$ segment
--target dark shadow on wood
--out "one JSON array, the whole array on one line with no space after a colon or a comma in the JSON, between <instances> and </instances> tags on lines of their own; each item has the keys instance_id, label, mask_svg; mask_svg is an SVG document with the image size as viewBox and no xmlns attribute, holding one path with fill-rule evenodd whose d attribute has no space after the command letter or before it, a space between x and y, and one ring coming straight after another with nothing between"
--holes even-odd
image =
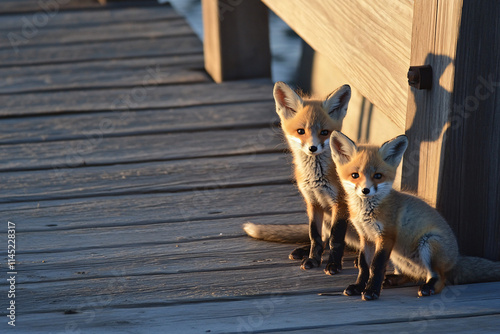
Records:
<instances>
[{"instance_id":1,"label":"dark shadow on wood","mask_svg":"<svg viewBox=\"0 0 500 334\"><path fill-rule=\"evenodd\" d=\"M497 42L500 40L500 2L488 0L473 1L465 0L463 7L455 63L456 74L452 99L453 108L449 115L450 126L447 131L444 145L445 157L441 164L442 171L437 206L442 214L448 219L457 233L461 251L465 254L485 257L494 260L500 260L500 134L500 48Z\"/></svg>"},{"instance_id":2,"label":"dark shadow on wood","mask_svg":"<svg viewBox=\"0 0 500 334\"><path fill-rule=\"evenodd\" d=\"M405 154L403 169L404 189L416 192L418 189L421 146L428 142L437 141L443 135L440 161L435 161L435 168L439 168L439 174L436 207L452 227L457 236L461 252L466 255L479 256L494 260L500 260L500 216L499 212L500 194L500 137L498 133L500 126L500 94L498 90L500 83L500 48L494 41L500 40L499 22L500 14L500 2L487 0L477 1L465 0L463 5L461 21L454 65L455 74L453 91L449 92L439 84L439 79L452 60L447 56L428 54L425 64L431 64L433 69L433 87L431 91L411 89L417 108L413 122L406 132L410 144ZM437 96L443 99L451 99L450 110L439 110L439 105L431 102L438 101Z\"/></svg>"}]
</instances>

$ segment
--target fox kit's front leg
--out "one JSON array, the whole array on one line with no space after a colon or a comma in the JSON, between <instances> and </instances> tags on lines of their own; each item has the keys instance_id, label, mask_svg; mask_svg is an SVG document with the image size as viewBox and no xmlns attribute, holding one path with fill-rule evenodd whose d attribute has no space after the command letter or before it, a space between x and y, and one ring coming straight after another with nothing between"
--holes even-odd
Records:
<instances>
[{"instance_id":1,"label":"fox kit's front leg","mask_svg":"<svg viewBox=\"0 0 500 334\"><path fill-rule=\"evenodd\" d=\"M320 205L307 202L307 211L309 219L309 232L311 243L309 257L304 259L300 267L305 270L320 266L321 262L322 255L324 248L322 237L322 228L324 212Z\"/></svg>"},{"instance_id":2,"label":"fox kit's front leg","mask_svg":"<svg viewBox=\"0 0 500 334\"><path fill-rule=\"evenodd\" d=\"M385 275L386 269L394 243L394 238L380 236L374 245L364 240L362 242L362 247L358 259L358 263L359 271L358 278L355 284L350 285L345 289L344 294L350 296L361 295L363 300L374 300L379 298Z\"/></svg>"},{"instance_id":3,"label":"fox kit's front leg","mask_svg":"<svg viewBox=\"0 0 500 334\"><path fill-rule=\"evenodd\" d=\"M328 261L325 270L325 274L334 275L339 273L342 268L342 262L345 246L345 237L347 229L349 214L347 206L344 202L339 202L339 203L332 213L332 222L329 241L330 253Z\"/></svg>"},{"instance_id":4,"label":"fox kit's front leg","mask_svg":"<svg viewBox=\"0 0 500 334\"><path fill-rule=\"evenodd\" d=\"M363 290L362 297L363 300L374 300L379 298L383 282L384 282L385 274L390 255L395 243L395 237L382 235L377 240L375 244L375 252L370 267L370 275L364 291Z\"/></svg>"},{"instance_id":5,"label":"fox kit's front leg","mask_svg":"<svg viewBox=\"0 0 500 334\"><path fill-rule=\"evenodd\" d=\"M370 250L366 245L365 240L361 239L361 245L357 261L358 265L358 275L357 279L355 283L348 286L344 291L344 295L350 296L361 295L365 288L370 275L370 269L368 263L371 263L371 258L373 254Z\"/></svg>"}]
</instances>

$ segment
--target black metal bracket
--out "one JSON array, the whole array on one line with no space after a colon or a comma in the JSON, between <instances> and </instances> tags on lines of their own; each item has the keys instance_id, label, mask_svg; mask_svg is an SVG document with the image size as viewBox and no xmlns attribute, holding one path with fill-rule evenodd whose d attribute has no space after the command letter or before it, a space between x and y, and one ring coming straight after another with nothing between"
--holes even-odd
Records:
<instances>
[{"instance_id":1,"label":"black metal bracket","mask_svg":"<svg viewBox=\"0 0 500 334\"><path fill-rule=\"evenodd\" d=\"M420 90L424 89L429 90L432 88L432 67L429 65L425 65L421 66L410 66L407 76L408 80L408 84L413 87Z\"/></svg>"}]
</instances>

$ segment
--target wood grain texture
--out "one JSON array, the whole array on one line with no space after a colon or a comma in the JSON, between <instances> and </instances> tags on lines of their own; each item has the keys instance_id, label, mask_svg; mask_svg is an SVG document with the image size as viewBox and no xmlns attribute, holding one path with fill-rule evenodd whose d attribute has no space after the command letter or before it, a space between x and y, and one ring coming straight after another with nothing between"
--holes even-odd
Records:
<instances>
[{"instance_id":1,"label":"wood grain texture","mask_svg":"<svg viewBox=\"0 0 500 334\"><path fill-rule=\"evenodd\" d=\"M293 0L289 1L271 0L262 1L279 16L315 50L331 59L353 83L360 93L384 112L397 126L404 128L406 111L407 94L407 73L410 62L410 53L412 22L412 1L405 0L393 1L368 1L360 0L344 2L340 1L319 1Z\"/></svg>"},{"instance_id":2,"label":"wood grain texture","mask_svg":"<svg viewBox=\"0 0 500 334\"><path fill-rule=\"evenodd\" d=\"M408 103L407 134L410 144L404 159L403 182L408 189L415 191L438 209L448 221L457 235L462 252L469 255L484 256L496 260L500 259L499 231L498 198L498 183L494 181L499 175L499 160L500 144L497 140L498 119L495 115L499 107L495 85L498 73L499 50L495 48L479 51L488 41L498 38L497 31L482 26L487 20L489 27L497 24L499 9L496 2L483 1L476 10L468 1L415 1L412 65L431 64L433 69L433 88L430 92L410 89ZM432 8L433 14L428 14ZM490 14L483 17L486 12Z\"/></svg>"},{"instance_id":3,"label":"wood grain texture","mask_svg":"<svg viewBox=\"0 0 500 334\"><path fill-rule=\"evenodd\" d=\"M461 2L442 2L428 0L415 2L414 19L414 33L412 43L412 65L417 66L427 64L431 65L433 70L433 87L431 91L409 88L408 109L406 131L410 145L405 154L403 176L405 185L408 189L416 192L430 203L436 205L440 177L443 172L435 163L442 160L444 153L442 149L446 126L452 106L451 96L455 75L453 67L460 23L461 7Z\"/></svg>"},{"instance_id":4,"label":"wood grain texture","mask_svg":"<svg viewBox=\"0 0 500 334\"><path fill-rule=\"evenodd\" d=\"M140 85L130 88L99 90L82 90L66 92L47 92L23 94L18 94L10 96L0 95L0 116L18 116L101 111L119 111L130 112L117 115L120 120L135 116L132 111L156 108L166 109L164 108L195 106L207 104L213 104L256 101L272 101L272 88L270 81L248 81L224 84L218 86L208 83L172 86L144 86ZM150 75L154 77L154 73L148 73L147 67L144 71L144 75Z\"/></svg>"},{"instance_id":5,"label":"wood grain texture","mask_svg":"<svg viewBox=\"0 0 500 334\"><path fill-rule=\"evenodd\" d=\"M73 45L60 45L50 46L38 49L28 48L20 50L17 54L13 53L11 49L4 49L0 50L1 67L39 64L37 65L57 63L123 58L129 58L151 56L188 54L199 53L202 49L202 45L196 36L193 34L189 36L175 37L167 37L137 40L121 40L110 42L89 42L83 45L79 44Z\"/></svg>"},{"instance_id":6,"label":"wood grain texture","mask_svg":"<svg viewBox=\"0 0 500 334\"><path fill-rule=\"evenodd\" d=\"M146 194L142 195L127 195L105 198L93 198L71 199L43 202L32 202L3 204L0 210L7 220L19 222L17 229L20 233L27 231L33 232L38 231L84 229L103 227L109 227L141 225L164 223L212 220L216 219L246 217L253 215L265 215L295 212L305 212L303 201L294 185L289 184L279 185L272 184L237 188L201 189L191 192Z\"/></svg>"},{"instance_id":7,"label":"wood grain texture","mask_svg":"<svg viewBox=\"0 0 500 334\"><path fill-rule=\"evenodd\" d=\"M181 70L186 70L191 68L200 69L203 67L203 55L201 53L190 55L156 56L149 56L142 58L101 60L85 62L54 64L46 64L42 66L31 65L6 67L0 68L0 75L8 79L8 81L18 78L25 80L31 76L35 77L58 74L67 74L67 76L61 78L70 83L75 79L71 75L83 76L85 74L93 74L93 72L107 72L141 70L158 65L161 67L172 67ZM3 87L8 86L8 83L2 83Z\"/></svg>"},{"instance_id":8,"label":"wood grain texture","mask_svg":"<svg viewBox=\"0 0 500 334\"><path fill-rule=\"evenodd\" d=\"M160 7L156 5L154 6L135 6L118 8L113 8L96 6L94 10L58 11L56 15L52 15L52 10L41 10L42 14L46 12L50 19L45 22L42 17L35 21L37 12L40 12L40 7L36 7L36 11L32 13L23 13L4 15L2 17L2 25L0 25L0 30L6 33L0 36L1 39L8 38L7 33L11 32L27 37L31 35L23 35L22 27L28 27L36 22L40 22L38 29L55 28L66 28L76 26L84 26L101 25L119 23L128 23L181 18L171 6L164 5ZM37 3L36 1L29 0L25 1L13 0L9 2L17 5L22 8L26 8L26 2ZM4 10L9 7L2 1L0 7ZM81 0L70 0L73 2L81 2ZM95 0L88 1L95 3Z\"/></svg>"},{"instance_id":9,"label":"wood grain texture","mask_svg":"<svg viewBox=\"0 0 500 334\"><path fill-rule=\"evenodd\" d=\"M182 36L191 34L192 30L186 22L181 18L170 18L167 20L139 22L104 23L100 25L96 24L88 26L79 26L75 25L67 27L63 30L58 27L48 27L39 30L37 34L31 38L24 39L18 43L14 43L18 48L12 48L12 43L13 39L8 34L2 34L4 38L0 38L0 49L10 49L12 53L17 55L29 48L39 45L45 46L51 44L64 45L99 41L114 42L124 39L128 40L141 39L149 39L173 36Z\"/></svg>"},{"instance_id":10,"label":"wood grain texture","mask_svg":"<svg viewBox=\"0 0 500 334\"><path fill-rule=\"evenodd\" d=\"M156 298L159 302L144 303L141 308L109 308L107 304L114 304L123 298L122 290L129 289L139 290L143 285L134 280L121 281L116 279L113 281L91 280L97 291L95 297L62 298L63 291L71 297L78 291L82 295L89 294L82 286L74 285L74 289L61 291L59 299L51 298L52 304L68 305L79 312L70 317L62 312L50 312L51 323L44 322L41 314L35 313L26 315L26 326L38 324L41 333L45 333L52 329L64 328L70 320L76 327L91 331L106 328L113 333L135 328L140 331L145 322L150 330L196 333L204 332L219 333L237 332L244 330L274 332L312 331L318 329L329 330L333 327L347 333L352 333L353 329L373 333L373 330L402 329L414 328L419 329L441 328L436 322L442 321L461 332L466 332L474 324L480 325L472 331L485 332L495 328L500 318L498 313L499 299L487 292L477 285L468 285L465 290L450 290L446 293L454 300L443 302L444 308L440 311L435 310L436 298L419 299L414 296L415 288L392 289L384 290L384 299L378 301L380 307L374 308L372 304L366 303L355 297L351 298L334 293L330 296L312 294L296 295L276 292L254 299L255 303L248 303L248 298L217 301L193 301L189 304L170 306L175 300L161 299L166 289L164 285L159 286ZM308 310L310 323L304 324L303 317L290 317L290 305L300 305ZM269 286L277 281L266 276L256 281L256 292ZM284 283L291 282L303 285L307 277L299 279L294 275L288 279L284 278L286 274L292 275L292 271L284 271L282 278ZM135 294L137 302L147 300L152 293L145 286L140 293ZM242 278L247 273L243 271L234 276L242 279L242 285L249 281ZM492 291L498 291L498 284L484 284ZM39 300L42 290L36 291L35 300ZM155 278L143 277L144 283L148 283ZM184 286L179 292L188 290L189 286ZM453 298L453 293L458 293L460 298ZM169 317L168 325L165 324L164 317ZM200 288L205 288L207 284L200 283ZM213 310L217 310L217 316L213 316ZM335 289L324 289L325 293ZM343 312L334 312L340 308ZM302 276L309 276L303 271ZM107 308L102 309L103 302Z\"/></svg>"},{"instance_id":11,"label":"wood grain texture","mask_svg":"<svg viewBox=\"0 0 500 334\"><path fill-rule=\"evenodd\" d=\"M275 107L273 101L253 102L204 105L189 107L168 108L155 110L142 110L122 118L112 111L102 111L95 113L75 114L40 117L35 123L32 118L14 118L1 120L5 127L0 137L0 145L56 141L66 141L80 139L91 139L97 141L105 137L118 137L151 134L159 134L229 129L245 129L253 128L258 134L262 128L271 128L279 122L274 111Z\"/></svg>"},{"instance_id":12,"label":"wood grain texture","mask_svg":"<svg viewBox=\"0 0 500 334\"><path fill-rule=\"evenodd\" d=\"M277 294L292 293L298 287L303 288L308 295L322 291L340 294L347 284L355 279L356 274L354 268L347 269L345 275L337 277L336 282L329 276L316 270L305 272L285 258L289 247L281 245L280 258L284 257L288 265L256 264L252 260L262 260L259 253L255 255L247 254L250 265L239 268L220 270L180 271L173 273L159 273L147 272L127 275L127 270L119 267L110 266L114 275L108 277L86 278L84 274L75 274L75 278L71 280L59 279L48 283L24 283L20 290L19 302L25 304L24 311L19 311L21 315L33 313L63 312L70 309L77 309L81 312L87 306L81 304L105 298L109 301L103 306L108 309L126 307L131 301L134 305L144 307L156 305L161 306L170 305L174 306L182 299L184 303L230 299L246 299ZM48 293L43 287L50 283L54 290ZM189 256L185 256L186 265L192 262ZM96 260L98 256L94 256L87 261ZM158 266L164 265L159 260ZM75 272L80 271L77 265ZM136 266L141 264L135 261ZM417 289L414 288L414 297ZM164 251L169 251L167 246Z\"/></svg>"},{"instance_id":13,"label":"wood grain texture","mask_svg":"<svg viewBox=\"0 0 500 334\"><path fill-rule=\"evenodd\" d=\"M114 196L128 194L167 193L193 191L201 189L211 189L249 186L253 184L269 184L288 183L292 176L292 167L286 162L291 159L280 153L246 155L238 156L204 159L202 163L194 163L189 160L140 163L89 168L60 169L55 172L41 171L1 173L0 178L3 191L0 195L0 203L5 203L23 201L34 201L102 196Z\"/></svg>"},{"instance_id":14,"label":"wood grain texture","mask_svg":"<svg viewBox=\"0 0 500 334\"><path fill-rule=\"evenodd\" d=\"M170 252L164 252L163 256L175 251L186 252L194 248L189 244L210 241L215 242L210 244L212 248L228 239L243 240L253 240L251 244L260 247L262 257L267 255L272 256L272 250L278 249L278 243L268 243L247 238L242 229L242 223L248 221L261 224L307 224L307 216L305 211L296 210L296 212L268 214L253 213L247 216L211 219L196 221L162 222L152 224L91 228L87 229L67 230L48 229L44 231L28 232L22 230L23 247L22 260L26 266L30 265L43 266L42 262L32 261L31 256L42 256L54 257L51 263L55 265L75 251L89 251L93 249L103 250L107 249L122 250L143 247L142 252L147 252L148 248L145 244L145 239L150 247L175 245ZM293 248L293 245L286 245L286 249ZM43 270L49 270L52 266L48 266ZM82 238L87 242L81 243ZM289 258L285 255L282 260ZM67 253L62 257L60 253ZM57 260L55 256L61 257ZM238 260L236 256L233 260Z\"/></svg>"},{"instance_id":15,"label":"wood grain texture","mask_svg":"<svg viewBox=\"0 0 500 334\"><path fill-rule=\"evenodd\" d=\"M263 243L249 238L244 234L239 224L239 236L232 236L226 232L226 226L220 224L225 221L219 221L218 227L211 223L205 230L207 235L213 235L197 240L167 242L160 240L156 243L152 241L146 244L138 242L138 236L151 233L156 234L165 233L164 238L174 231L168 229L145 227L136 231L135 243L112 246L106 246L102 244L92 249L80 249L76 248L60 249L46 253L41 251L29 254L23 254L19 256L19 263L30 276L22 279L22 284L33 284L54 281L76 281L89 279L112 278L117 270L122 270L129 276L152 275L159 276L196 274L196 272L225 272L254 269L258 271L268 270L272 271L294 266L297 270L299 263L288 258L288 253L297 245L273 244L266 245L266 253L263 252ZM353 267L354 253L346 255L346 269L350 268L349 275L356 274ZM122 236L119 229L115 229L114 238L118 238ZM83 238L93 235L79 234ZM62 232L53 236L64 236ZM189 229L190 225L186 224L185 228ZM190 263L189 269L185 263ZM354 280L353 275L349 279ZM231 257L226 255L232 253ZM209 229L215 227L213 231Z\"/></svg>"},{"instance_id":16,"label":"wood grain texture","mask_svg":"<svg viewBox=\"0 0 500 334\"><path fill-rule=\"evenodd\" d=\"M80 9L98 9L100 6L97 1L91 0L62 0L55 2L51 3L48 1L41 1L39 2L31 0L2 0L0 3L0 14L5 14L29 12L40 12L44 10L44 8L57 8L57 10Z\"/></svg>"},{"instance_id":17,"label":"wood grain texture","mask_svg":"<svg viewBox=\"0 0 500 334\"><path fill-rule=\"evenodd\" d=\"M258 130L257 135L255 129L221 130L215 130L196 133L183 132L179 133L120 137L102 137L98 135L90 135L85 139L65 142L61 141L46 143L36 143L18 144L3 146L0 155L0 171L7 171L47 169L56 174L67 174L60 168L68 168L141 162L164 161L183 159L195 159L203 157L249 154L249 155L270 152L282 152L285 147L283 142L272 128Z\"/></svg>"},{"instance_id":18,"label":"wood grain texture","mask_svg":"<svg viewBox=\"0 0 500 334\"><path fill-rule=\"evenodd\" d=\"M122 68L115 71L100 72L95 71L78 75L71 73L57 73L59 72L36 76L26 77L15 76L7 77L0 85L0 94L10 96L16 93L32 93L52 91L59 91L82 89L130 88L160 85L193 83L208 82L210 79L205 72L198 69L187 69L165 68L159 62L140 69L127 70ZM73 79L68 81L68 76Z\"/></svg>"}]
</instances>

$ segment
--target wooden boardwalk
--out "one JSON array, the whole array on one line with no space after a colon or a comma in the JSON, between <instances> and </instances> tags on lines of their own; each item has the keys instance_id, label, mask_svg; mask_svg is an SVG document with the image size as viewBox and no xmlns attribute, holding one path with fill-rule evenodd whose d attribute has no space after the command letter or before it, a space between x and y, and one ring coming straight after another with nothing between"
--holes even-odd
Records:
<instances>
[{"instance_id":1,"label":"wooden boardwalk","mask_svg":"<svg viewBox=\"0 0 500 334\"><path fill-rule=\"evenodd\" d=\"M194 333L283 332L296 333L451 332L492 333L500 328L500 282L447 288L441 296L417 299L415 287L385 289L379 302L369 303L343 296L340 292L357 277L348 254L344 273L333 278L319 270L304 271L286 257L294 246L261 242L245 237L240 225L247 221L262 223L305 223L304 202L291 182L291 162L276 124L270 80L243 81L214 84L203 69L202 44L184 20L168 5L159 6L143 1L140 6L118 5L103 9L90 1L70 2L51 16L35 1L1 0L0 5L0 197L2 261L0 302L2 318L0 328L23 333ZM15 299L8 297L7 238L7 220L16 224ZM16 328L9 328L6 308L11 300L16 300ZM26 21L38 26L29 33Z\"/></svg>"}]
</instances>

